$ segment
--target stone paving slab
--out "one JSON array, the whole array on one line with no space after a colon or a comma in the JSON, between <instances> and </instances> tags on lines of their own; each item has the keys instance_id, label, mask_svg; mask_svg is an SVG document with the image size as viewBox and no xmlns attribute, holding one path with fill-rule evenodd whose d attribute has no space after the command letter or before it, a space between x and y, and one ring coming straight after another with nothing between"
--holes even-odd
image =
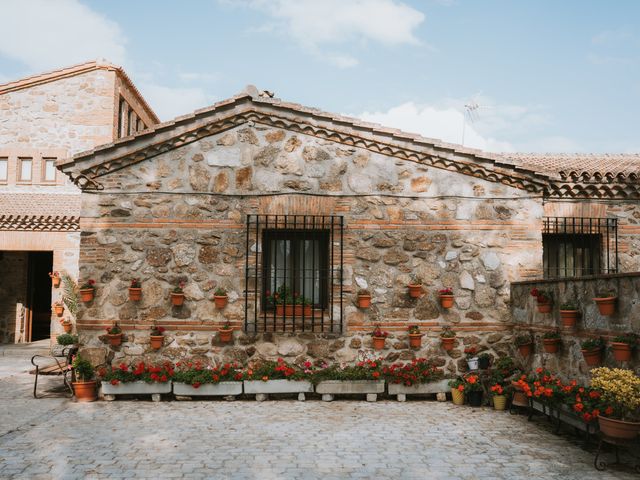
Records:
<instances>
[{"instance_id":1,"label":"stone paving slab","mask_svg":"<svg viewBox=\"0 0 640 480\"><path fill-rule=\"evenodd\" d=\"M458 407L449 402L422 401L369 403L361 401L309 402L282 400L257 403L253 401L223 402L219 401L165 402L138 401L74 403L64 399L46 399L27 402L27 376L17 375L1 381L0 411L11 412L24 421L17 429L2 429L0 436L0 479L118 479L123 478L317 479L376 478L387 479L474 479L481 478L504 479L638 479L635 475L616 470L600 473L594 470L592 453L584 450L570 437L552 435L545 421L527 422L526 418L484 408ZM4 389L10 384L17 385L16 389ZM18 413L27 408L29 415Z\"/></svg>"}]
</instances>

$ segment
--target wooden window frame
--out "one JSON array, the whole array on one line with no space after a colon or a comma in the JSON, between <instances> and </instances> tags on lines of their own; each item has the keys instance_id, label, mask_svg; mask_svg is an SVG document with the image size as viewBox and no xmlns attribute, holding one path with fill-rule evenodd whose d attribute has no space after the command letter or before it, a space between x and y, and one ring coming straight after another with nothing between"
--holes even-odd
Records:
<instances>
[{"instance_id":1,"label":"wooden window frame","mask_svg":"<svg viewBox=\"0 0 640 480\"><path fill-rule=\"evenodd\" d=\"M56 165L57 163L57 157L42 157L41 162L41 183L45 184L56 185L58 177ZM51 181L46 178L46 165L48 161L53 161L54 169L54 177Z\"/></svg>"},{"instance_id":2,"label":"wooden window frame","mask_svg":"<svg viewBox=\"0 0 640 480\"><path fill-rule=\"evenodd\" d=\"M33 184L34 170L34 157L18 157L17 167L16 174L16 183L26 185ZM31 168L30 179L22 179L23 161L31 161Z\"/></svg>"}]
</instances>

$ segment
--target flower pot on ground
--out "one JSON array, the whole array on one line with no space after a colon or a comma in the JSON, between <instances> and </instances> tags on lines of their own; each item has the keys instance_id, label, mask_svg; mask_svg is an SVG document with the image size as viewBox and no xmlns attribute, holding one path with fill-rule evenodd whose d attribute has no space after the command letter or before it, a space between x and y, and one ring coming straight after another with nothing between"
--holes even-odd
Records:
<instances>
[{"instance_id":1,"label":"flower pot on ground","mask_svg":"<svg viewBox=\"0 0 640 480\"><path fill-rule=\"evenodd\" d=\"M172 291L170 295L171 297L171 301L173 306L182 306L184 302L185 295L183 290L184 286L184 282L180 282Z\"/></svg>"},{"instance_id":2,"label":"flower pot on ground","mask_svg":"<svg viewBox=\"0 0 640 480\"><path fill-rule=\"evenodd\" d=\"M533 350L533 340L531 335L527 333L523 334L516 335L515 343L521 356L525 358L529 357Z\"/></svg>"},{"instance_id":3,"label":"flower pot on ground","mask_svg":"<svg viewBox=\"0 0 640 480\"><path fill-rule=\"evenodd\" d=\"M408 328L409 344L410 348L419 349L422 345L422 335L418 325L413 325Z\"/></svg>"},{"instance_id":4,"label":"flower pot on ground","mask_svg":"<svg viewBox=\"0 0 640 480\"><path fill-rule=\"evenodd\" d=\"M438 290L438 295L440 303L443 308L448 309L452 307L454 303L454 297L452 289L448 287Z\"/></svg>"},{"instance_id":5,"label":"flower pot on ground","mask_svg":"<svg viewBox=\"0 0 640 480\"><path fill-rule=\"evenodd\" d=\"M130 284L129 291L129 299L132 301L140 301L142 293L141 284L139 279L132 279Z\"/></svg>"},{"instance_id":6,"label":"flower pot on ground","mask_svg":"<svg viewBox=\"0 0 640 480\"><path fill-rule=\"evenodd\" d=\"M112 326L106 328L107 336L110 346L120 346L122 342L122 330L116 321Z\"/></svg>"},{"instance_id":7,"label":"flower pot on ground","mask_svg":"<svg viewBox=\"0 0 640 480\"><path fill-rule=\"evenodd\" d=\"M72 363L73 373L72 387L73 387L75 397L78 402L91 402L97 400L96 383L94 379L94 369L92 365L88 360L84 359L79 355L77 355Z\"/></svg>"},{"instance_id":8,"label":"flower pot on ground","mask_svg":"<svg viewBox=\"0 0 640 480\"><path fill-rule=\"evenodd\" d=\"M460 377L451 380L447 383L451 389L452 402L456 405L463 405L465 398L464 394L465 392L465 384L464 380Z\"/></svg>"},{"instance_id":9,"label":"flower pot on ground","mask_svg":"<svg viewBox=\"0 0 640 480\"><path fill-rule=\"evenodd\" d=\"M507 398L506 391L506 387L499 383L496 383L490 387L490 391L492 395L494 409L497 410L502 411L506 409Z\"/></svg>"},{"instance_id":10,"label":"flower pot on ground","mask_svg":"<svg viewBox=\"0 0 640 480\"><path fill-rule=\"evenodd\" d=\"M412 274L411 279L408 285L409 296L412 298L418 298L422 296L423 290L422 286L422 282L420 278Z\"/></svg>"},{"instance_id":11,"label":"flower pot on ground","mask_svg":"<svg viewBox=\"0 0 640 480\"><path fill-rule=\"evenodd\" d=\"M482 404L483 395L483 391L481 390L479 391L470 391L468 394L468 398L470 406L475 407L480 407Z\"/></svg>"},{"instance_id":12,"label":"flower pot on ground","mask_svg":"<svg viewBox=\"0 0 640 480\"><path fill-rule=\"evenodd\" d=\"M174 367L169 361L161 365L152 365L140 362L134 366L129 366L123 363L117 368L110 368L106 369L101 373L102 381L102 390L106 400L114 400L116 395L126 394L129 395L151 395L154 401L160 401L160 394L171 392L171 379L174 373Z\"/></svg>"},{"instance_id":13,"label":"flower pot on ground","mask_svg":"<svg viewBox=\"0 0 640 480\"><path fill-rule=\"evenodd\" d=\"M632 370L601 367L591 370L591 386L601 392L603 404L608 407L597 417L601 432L610 437L625 440L636 439L640 433L640 379Z\"/></svg>"},{"instance_id":14,"label":"flower pot on ground","mask_svg":"<svg viewBox=\"0 0 640 480\"><path fill-rule=\"evenodd\" d=\"M445 393L449 390L448 384L448 380L442 378L444 374L443 370L437 366L433 360L428 360L424 358L418 358L406 363L394 363L391 365L383 367L383 376L387 383L389 395L398 395L398 401L404 401L407 395L419 395Z\"/></svg>"},{"instance_id":15,"label":"flower pot on ground","mask_svg":"<svg viewBox=\"0 0 640 480\"><path fill-rule=\"evenodd\" d=\"M599 292L593 299L597 306L599 311L602 316L610 316L615 313L617 296L612 292Z\"/></svg>"},{"instance_id":16,"label":"flower pot on ground","mask_svg":"<svg viewBox=\"0 0 640 480\"><path fill-rule=\"evenodd\" d=\"M87 303L92 301L94 297L95 291L95 282L93 279L89 279L84 283L80 286L79 291L82 302Z\"/></svg>"},{"instance_id":17,"label":"flower pot on ground","mask_svg":"<svg viewBox=\"0 0 640 480\"><path fill-rule=\"evenodd\" d=\"M176 369L173 376L173 392L175 395L198 396L217 396L238 395L242 393L242 385L243 374L236 363L227 363L214 367L209 365L205 365L198 361L193 362L180 362L176 365Z\"/></svg>"},{"instance_id":18,"label":"flower pot on ground","mask_svg":"<svg viewBox=\"0 0 640 480\"><path fill-rule=\"evenodd\" d=\"M550 313L552 306L552 292L543 290L537 288L533 288L530 293L536 300L537 308L540 313Z\"/></svg>"},{"instance_id":19,"label":"flower pot on ground","mask_svg":"<svg viewBox=\"0 0 640 480\"><path fill-rule=\"evenodd\" d=\"M385 346L385 342L389 332L382 331L379 325L376 325L375 329L371 334L373 338L373 346L375 350L383 350Z\"/></svg>"},{"instance_id":20,"label":"flower pot on ground","mask_svg":"<svg viewBox=\"0 0 640 480\"><path fill-rule=\"evenodd\" d=\"M485 352L485 353L480 354L478 357L478 368L481 369L488 369L491 363L492 358L490 354Z\"/></svg>"},{"instance_id":21,"label":"flower pot on ground","mask_svg":"<svg viewBox=\"0 0 640 480\"><path fill-rule=\"evenodd\" d=\"M215 307L218 309L223 309L226 307L228 300L228 295L226 289L222 288L217 288L214 292L214 299Z\"/></svg>"},{"instance_id":22,"label":"flower pot on ground","mask_svg":"<svg viewBox=\"0 0 640 480\"><path fill-rule=\"evenodd\" d=\"M611 347L615 361L630 361L632 357L632 352L638 343L638 335L632 332L630 332L623 335L618 336L613 339L611 343Z\"/></svg>"},{"instance_id":23,"label":"flower pot on ground","mask_svg":"<svg viewBox=\"0 0 640 480\"><path fill-rule=\"evenodd\" d=\"M256 394L256 400L265 400L269 394L278 394L295 393L299 394L299 399L304 399L304 394L313 392L313 385L308 378L310 372L313 367L311 363L307 361L304 365L305 371L286 362L282 358L278 358L277 361L260 361L247 369L245 373L243 385L245 394Z\"/></svg>"},{"instance_id":24,"label":"flower pot on ground","mask_svg":"<svg viewBox=\"0 0 640 480\"><path fill-rule=\"evenodd\" d=\"M357 296L357 300L358 308L364 308L362 309L369 308L371 305L371 296L370 291L362 289L364 290L359 290Z\"/></svg>"},{"instance_id":25,"label":"flower pot on ground","mask_svg":"<svg viewBox=\"0 0 640 480\"><path fill-rule=\"evenodd\" d=\"M479 407L482 405L483 391L479 376L476 374L467 374L463 377L464 383L464 387L469 403L473 407Z\"/></svg>"},{"instance_id":26,"label":"flower pot on ground","mask_svg":"<svg viewBox=\"0 0 640 480\"><path fill-rule=\"evenodd\" d=\"M51 279L52 283L52 285L55 289L59 287L61 282L61 278L59 272L55 271L57 272L50 272L49 275Z\"/></svg>"},{"instance_id":27,"label":"flower pot on ground","mask_svg":"<svg viewBox=\"0 0 640 480\"><path fill-rule=\"evenodd\" d=\"M150 337L150 345L152 349L156 350L160 349L163 345L164 341L164 337L163 333L165 332L165 328L154 324L151 328Z\"/></svg>"},{"instance_id":28,"label":"flower pot on ground","mask_svg":"<svg viewBox=\"0 0 640 480\"><path fill-rule=\"evenodd\" d=\"M477 370L479 366L478 361L477 352L478 354L478 348L474 346L469 346L464 349L464 351L469 370Z\"/></svg>"},{"instance_id":29,"label":"flower pot on ground","mask_svg":"<svg viewBox=\"0 0 640 480\"><path fill-rule=\"evenodd\" d=\"M512 400L512 405L524 407L529 407L529 400L523 389L523 387L521 383L525 377L524 375L520 381L512 381L512 385L514 392Z\"/></svg>"},{"instance_id":30,"label":"flower pot on ground","mask_svg":"<svg viewBox=\"0 0 640 480\"><path fill-rule=\"evenodd\" d=\"M64 304L63 306L62 302L55 302L53 305L53 310L55 314L59 317L62 317L64 313Z\"/></svg>"},{"instance_id":31,"label":"flower pot on ground","mask_svg":"<svg viewBox=\"0 0 640 480\"><path fill-rule=\"evenodd\" d=\"M560 334L556 330L551 332L546 332L543 336L543 348L546 353L557 353L559 349L561 340Z\"/></svg>"},{"instance_id":32,"label":"flower pot on ground","mask_svg":"<svg viewBox=\"0 0 640 480\"><path fill-rule=\"evenodd\" d=\"M445 351L450 351L454 348L456 335L454 331L448 327L447 327L441 332L440 336L442 347Z\"/></svg>"},{"instance_id":33,"label":"flower pot on ground","mask_svg":"<svg viewBox=\"0 0 640 480\"><path fill-rule=\"evenodd\" d=\"M230 325L227 321L219 330L219 334L218 332L220 342L227 343L231 342L233 334L233 330Z\"/></svg>"},{"instance_id":34,"label":"flower pot on ground","mask_svg":"<svg viewBox=\"0 0 640 480\"><path fill-rule=\"evenodd\" d=\"M601 364L602 358L602 350L604 346L604 342L602 338L596 339L589 339L582 342L581 346L581 350L586 363L589 366L597 366Z\"/></svg>"}]
</instances>

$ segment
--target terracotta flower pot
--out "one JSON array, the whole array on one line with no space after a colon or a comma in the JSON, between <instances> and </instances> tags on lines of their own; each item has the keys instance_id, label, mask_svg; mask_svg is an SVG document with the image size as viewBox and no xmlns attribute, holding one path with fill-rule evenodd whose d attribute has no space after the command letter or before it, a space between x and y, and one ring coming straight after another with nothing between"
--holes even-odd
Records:
<instances>
[{"instance_id":1,"label":"terracotta flower pot","mask_svg":"<svg viewBox=\"0 0 640 480\"><path fill-rule=\"evenodd\" d=\"M215 307L218 309L222 309L226 307L228 300L228 296L226 295L214 295L214 299Z\"/></svg>"},{"instance_id":2,"label":"terracotta flower pot","mask_svg":"<svg viewBox=\"0 0 640 480\"><path fill-rule=\"evenodd\" d=\"M598 420L599 427L601 432L609 437L626 440L635 439L640 433L640 422L629 422L610 418L605 416L599 415Z\"/></svg>"},{"instance_id":3,"label":"terracotta flower pot","mask_svg":"<svg viewBox=\"0 0 640 480\"><path fill-rule=\"evenodd\" d=\"M72 385L77 402L91 402L97 399L96 385L96 381L95 380L91 381L84 381L72 382Z\"/></svg>"},{"instance_id":4,"label":"terracotta flower pot","mask_svg":"<svg viewBox=\"0 0 640 480\"><path fill-rule=\"evenodd\" d=\"M358 301L358 307L361 308L369 308L371 304L371 296L369 295L358 295L357 299Z\"/></svg>"},{"instance_id":5,"label":"terracotta flower pot","mask_svg":"<svg viewBox=\"0 0 640 480\"><path fill-rule=\"evenodd\" d=\"M548 353L557 353L559 349L560 341L560 339L556 339L552 338L553 339L543 339L543 347L545 352Z\"/></svg>"},{"instance_id":6,"label":"terracotta flower pot","mask_svg":"<svg viewBox=\"0 0 640 480\"><path fill-rule=\"evenodd\" d=\"M312 310L311 305L305 305L297 304L292 306L292 308L291 315L295 315L297 317L307 316L311 316L312 312Z\"/></svg>"},{"instance_id":7,"label":"terracotta flower pot","mask_svg":"<svg viewBox=\"0 0 640 480\"><path fill-rule=\"evenodd\" d=\"M457 388L452 388L451 391L452 398L452 402L456 405L464 405L464 392L459 391Z\"/></svg>"},{"instance_id":8,"label":"terracotta flower pot","mask_svg":"<svg viewBox=\"0 0 640 480\"><path fill-rule=\"evenodd\" d=\"M409 284L408 286L409 292L409 296L412 298L417 298L421 297L423 291L422 290L422 285L420 284Z\"/></svg>"},{"instance_id":9,"label":"terracotta flower pot","mask_svg":"<svg viewBox=\"0 0 640 480\"><path fill-rule=\"evenodd\" d=\"M284 307L284 312L285 316L293 316L294 312L294 307L296 307L292 304L285 304Z\"/></svg>"},{"instance_id":10,"label":"terracotta flower pot","mask_svg":"<svg viewBox=\"0 0 640 480\"><path fill-rule=\"evenodd\" d=\"M54 312L58 317L62 317L64 312L64 306L62 305L54 305L53 308Z\"/></svg>"},{"instance_id":11,"label":"terracotta flower pot","mask_svg":"<svg viewBox=\"0 0 640 480\"><path fill-rule=\"evenodd\" d=\"M552 307L552 303L550 302L538 302L537 304L537 308L540 313L542 313L546 314L551 312Z\"/></svg>"},{"instance_id":12,"label":"terracotta flower pot","mask_svg":"<svg viewBox=\"0 0 640 480\"><path fill-rule=\"evenodd\" d=\"M282 304L276 304L276 315L279 316L283 316L284 314L284 305Z\"/></svg>"},{"instance_id":13,"label":"terracotta flower pot","mask_svg":"<svg viewBox=\"0 0 640 480\"><path fill-rule=\"evenodd\" d=\"M162 335L157 335L159 336L154 335L150 335L150 347L156 350L160 349L163 345L164 341L164 336Z\"/></svg>"},{"instance_id":14,"label":"terracotta flower pot","mask_svg":"<svg viewBox=\"0 0 640 480\"><path fill-rule=\"evenodd\" d=\"M483 394L483 390L478 390L480 391L472 391L468 392L468 398L470 406L475 407L480 407L482 404Z\"/></svg>"},{"instance_id":15,"label":"terracotta flower pot","mask_svg":"<svg viewBox=\"0 0 640 480\"><path fill-rule=\"evenodd\" d=\"M94 291L93 287L88 289L80 289L79 292L81 297L81 301L86 303L92 301L94 297Z\"/></svg>"},{"instance_id":16,"label":"terracotta flower pot","mask_svg":"<svg viewBox=\"0 0 640 480\"><path fill-rule=\"evenodd\" d=\"M219 331L219 340L224 343L228 343L232 340L233 330L234 329L222 329L222 327Z\"/></svg>"},{"instance_id":17,"label":"terracotta flower pot","mask_svg":"<svg viewBox=\"0 0 640 480\"><path fill-rule=\"evenodd\" d=\"M494 395L493 398L493 405L495 410L502 411L506 409L507 398L506 395Z\"/></svg>"},{"instance_id":18,"label":"terracotta flower pot","mask_svg":"<svg viewBox=\"0 0 640 480\"><path fill-rule=\"evenodd\" d=\"M375 350L383 350L385 345L386 338L384 337L373 337L373 346Z\"/></svg>"},{"instance_id":19,"label":"terracotta flower pot","mask_svg":"<svg viewBox=\"0 0 640 480\"><path fill-rule=\"evenodd\" d=\"M142 290L141 288L136 288L130 287L129 290L129 299L132 301L139 301L141 300Z\"/></svg>"},{"instance_id":20,"label":"terracotta flower pot","mask_svg":"<svg viewBox=\"0 0 640 480\"><path fill-rule=\"evenodd\" d=\"M599 348L588 350L581 350L586 363L589 366L596 366L600 365L601 361L601 349Z\"/></svg>"},{"instance_id":21,"label":"terracotta flower pot","mask_svg":"<svg viewBox=\"0 0 640 480\"><path fill-rule=\"evenodd\" d=\"M184 302L185 297L183 293L173 293L172 291L171 296L172 305L177 306L182 306Z\"/></svg>"},{"instance_id":22,"label":"terracotta flower pot","mask_svg":"<svg viewBox=\"0 0 640 480\"><path fill-rule=\"evenodd\" d=\"M615 310L617 297L598 297L593 299L598 307L599 311L602 316L610 316L614 314Z\"/></svg>"},{"instance_id":23,"label":"terracotta flower pot","mask_svg":"<svg viewBox=\"0 0 640 480\"><path fill-rule=\"evenodd\" d=\"M531 343L530 343L522 345L518 345L518 350L521 356L526 358L530 356L532 352L533 348L533 344Z\"/></svg>"},{"instance_id":24,"label":"terracotta flower pot","mask_svg":"<svg viewBox=\"0 0 640 480\"><path fill-rule=\"evenodd\" d=\"M70 333L72 330L72 325L70 322L66 322L61 324L65 333Z\"/></svg>"},{"instance_id":25,"label":"terracotta flower pot","mask_svg":"<svg viewBox=\"0 0 640 480\"><path fill-rule=\"evenodd\" d=\"M123 334L121 333L117 333L119 334L107 334L108 339L111 346L120 346L122 342L122 338Z\"/></svg>"},{"instance_id":26,"label":"terracotta flower pot","mask_svg":"<svg viewBox=\"0 0 640 480\"><path fill-rule=\"evenodd\" d=\"M613 342L611 343L614 359L617 361L627 361L631 360L632 353L632 349L630 345L626 343L620 342Z\"/></svg>"},{"instance_id":27,"label":"terracotta flower pot","mask_svg":"<svg viewBox=\"0 0 640 480\"><path fill-rule=\"evenodd\" d=\"M454 295L439 295L439 298L441 306L446 309L453 307L454 301Z\"/></svg>"},{"instance_id":28,"label":"terracotta flower pot","mask_svg":"<svg viewBox=\"0 0 640 480\"><path fill-rule=\"evenodd\" d=\"M60 285L61 281L61 277L59 276L51 276L52 285L54 288L58 288Z\"/></svg>"},{"instance_id":29,"label":"terracotta flower pot","mask_svg":"<svg viewBox=\"0 0 640 480\"><path fill-rule=\"evenodd\" d=\"M420 333L415 333L413 334L409 334L409 343L411 348L417 348L415 349L421 348L422 344L422 336L424 336Z\"/></svg>"},{"instance_id":30,"label":"terracotta flower pot","mask_svg":"<svg viewBox=\"0 0 640 480\"><path fill-rule=\"evenodd\" d=\"M454 347L455 341L455 337L451 337L447 338L445 337L441 337L441 341L442 347L445 351L449 351L453 349Z\"/></svg>"},{"instance_id":31,"label":"terracotta flower pot","mask_svg":"<svg viewBox=\"0 0 640 480\"><path fill-rule=\"evenodd\" d=\"M579 313L579 310L561 310L559 311L562 324L565 327L575 327Z\"/></svg>"}]
</instances>

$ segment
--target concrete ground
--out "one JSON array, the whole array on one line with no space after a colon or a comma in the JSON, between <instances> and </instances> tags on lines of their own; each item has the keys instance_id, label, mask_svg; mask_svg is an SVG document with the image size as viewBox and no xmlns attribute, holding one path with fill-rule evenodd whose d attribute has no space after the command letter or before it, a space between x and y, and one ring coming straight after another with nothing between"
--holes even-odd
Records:
<instances>
[{"instance_id":1,"label":"concrete ground","mask_svg":"<svg viewBox=\"0 0 640 480\"><path fill-rule=\"evenodd\" d=\"M568 434L554 435L543 418L527 423L526 417L484 408L458 407L449 402L411 401L404 403L388 400L371 403L349 400L331 402L282 400L257 403L253 401L164 401L156 404L146 400L76 404L65 398L61 390L50 392L47 398L35 400L31 395L33 376L27 374L30 356L16 348L0 357L0 479L218 478L225 479L339 479L353 478L402 479L476 478L507 479L633 479L639 476L617 467L600 474L593 467L593 446L583 450L579 439ZM44 380L44 388L59 386L60 378Z\"/></svg>"}]
</instances>

